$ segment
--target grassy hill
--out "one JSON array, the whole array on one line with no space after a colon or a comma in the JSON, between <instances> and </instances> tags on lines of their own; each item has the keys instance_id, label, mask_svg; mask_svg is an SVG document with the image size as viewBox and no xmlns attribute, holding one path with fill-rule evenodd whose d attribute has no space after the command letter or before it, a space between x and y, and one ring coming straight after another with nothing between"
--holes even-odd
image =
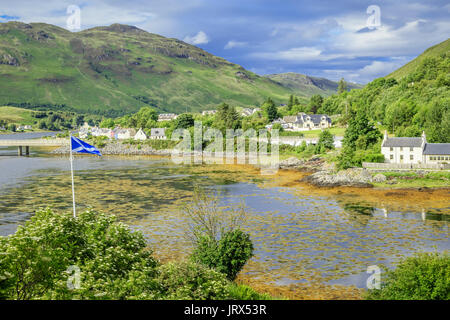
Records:
<instances>
[{"instance_id":1,"label":"grassy hill","mask_svg":"<svg viewBox=\"0 0 450 320\"><path fill-rule=\"evenodd\" d=\"M261 77L237 65L208 53L201 49L176 39L171 39L147 32L131 26L115 24L108 27L98 27L74 33L55 26L41 23L26 24L18 22L0 23L0 105L11 105L29 108L39 105L44 108L51 109L117 116L133 112L146 105L152 106L161 112L166 111L176 112L195 111L210 109L223 102L242 107L260 105L269 95L278 103L286 102L292 90L265 77Z\"/></svg>"},{"instance_id":2,"label":"grassy hill","mask_svg":"<svg viewBox=\"0 0 450 320\"><path fill-rule=\"evenodd\" d=\"M296 95L309 97L315 94L319 94L323 96L329 96L336 93L338 86L338 82L329 80L325 78L313 77L297 73L290 72L286 73L266 75L266 77L281 84L282 85L289 88L294 91ZM347 83L348 89L353 89L362 88L363 86L358 84L352 83Z\"/></svg>"},{"instance_id":3,"label":"grassy hill","mask_svg":"<svg viewBox=\"0 0 450 320\"><path fill-rule=\"evenodd\" d=\"M20 108L4 106L0 106L0 121L6 121L7 123L22 124L27 124L31 125L35 123L36 118L35 120L32 115L35 111Z\"/></svg>"},{"instance_id":4,"label":"grassy hill","mask_svg":"<svg viewBox=\"0 0 450 320\"><path fill-rule=\"evenodd\" d=\"M420 63L422 63L426 58L433 57L437 57L450 51L450 38L445 41L429 48L416 58L411 61L395 71L385 77L388 78L393 78L397 80L410 74L419 67Z\"/></svg>"}]
</instances>

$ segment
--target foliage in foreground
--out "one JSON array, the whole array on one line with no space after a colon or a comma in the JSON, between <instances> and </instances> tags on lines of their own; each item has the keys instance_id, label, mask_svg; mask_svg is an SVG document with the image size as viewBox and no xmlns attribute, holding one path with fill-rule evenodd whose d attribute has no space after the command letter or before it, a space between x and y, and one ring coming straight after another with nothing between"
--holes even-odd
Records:
<instances>
[{"instance_id":1,"label":"foliage in foreground","mask_svg":"<svg viewBox=\"0 0 450 320\"><path fill-rule=\"evenodd\" d=\"M114 216L88 211L81 213L75 220L70 213L57 213L47 209L38 212L23 226L19 226L16 233L6 237L0 237L0 299L244 299L249 295L247 291L239 289L237 285L227 280L226 275L193 262L179 262L162 265L152 256L152 252L146 248L146 242L141 232L133 232L125 225L116 221ZM72 288L78 282L70 270L79 270L79 287Z\"/></svg>"},{"instance_id":2,"label":"foliage in foreground","mask_svg":"<svg viewBox=\"0 0 450 320\"><path fill-rule=\"evenodd\" d=\"M369 291L366 298L373 300L450 300L450 257L447 253L442 254L432 253L423 253L412 257L408 257L398 264L396 269L388 271L384 276L384 280L381 285L381 289L374 289Z\"/></svg>"}]
</instances>

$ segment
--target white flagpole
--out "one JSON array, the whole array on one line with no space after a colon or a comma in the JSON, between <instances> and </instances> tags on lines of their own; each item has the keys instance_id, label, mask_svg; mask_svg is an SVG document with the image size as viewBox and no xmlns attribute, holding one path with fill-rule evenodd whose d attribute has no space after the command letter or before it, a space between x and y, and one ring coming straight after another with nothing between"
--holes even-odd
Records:
<instances>
[{"instance_id":1,"label":"white flagpole","mask_svg":"<svg viewBox=\"0 0 450 320\"><path fill-rule=\"evenodd\" d=\"M72 186L73 204L73 215L75 219L76 217L76 212L75 199L74 182L73 165L72 145L72 136L70 133L70 156L71 174Z\"/></svg>"}]
</instances>

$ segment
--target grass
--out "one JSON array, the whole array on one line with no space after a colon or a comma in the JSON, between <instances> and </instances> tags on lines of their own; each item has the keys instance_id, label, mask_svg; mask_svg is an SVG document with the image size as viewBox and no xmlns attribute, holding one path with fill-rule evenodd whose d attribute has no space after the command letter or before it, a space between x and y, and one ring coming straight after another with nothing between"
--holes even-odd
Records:
<instances>
[{"instance_id":1,"label":"grass","mask_svg":"<svg viewBox=\"0 0 450 320\"><path fill-rule=\"evenodd\" d=\"M372 183L375 187L384 188L418 188L422 187L433 188L450 188L450 171L429 172L422 174L415 172L411 171L401 172L393 172L387 171L385 172L372 172L372 176L380 173L385 175L389 179L385 182L379 183ZM395 181L396 183L392 184L386 183L390 181Z\"/></svg>"},{"instance_id":2,"label":"grass","mask_svg":"<svg viewBox=\"0 0 450 320\"><path fill-rule=\"evenodd\" d=\"M33 111L21 108L12 107L4 106L0 106L0 120L3 120L9 123L13 123L17 125L20 124L27 125L33 125L36 119L32 117Z\"/></svg>"},{"instance_id":3,"label":"grass","mask_svg":"<svg viewBox=\"0 0 450 320\"><path fill-rule=\"evenodd\" d=\"M320 129L316 129L318 130L302 131L302 134L303 132L305 138L318 138L320 134L323 131ZM336 136L344 136L346 128L342 127L333 127L329 129L330 133Z\"/></svg>"}]
</instances>

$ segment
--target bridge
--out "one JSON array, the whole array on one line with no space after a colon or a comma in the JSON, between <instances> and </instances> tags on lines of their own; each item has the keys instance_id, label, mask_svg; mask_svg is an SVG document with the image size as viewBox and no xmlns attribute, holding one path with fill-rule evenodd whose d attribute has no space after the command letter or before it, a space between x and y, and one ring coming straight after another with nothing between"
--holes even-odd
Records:
<instances>
[{"instance_id":1,"label":"bridge","mask_svg":"<svg viewBox=\"0 0 450 320\"><path fill-rule=\"evenodd\" d=\"M29 146L44 147L49 147L53 146L58 147L66 145L69 145L70 141L69 139L59 138L54 139L0 139L0 147L4 146L8 147L12 147L17 146L18 148L18 155L21 156L25 153L25 155L29 155ZM26 147L24 152L23 147Z\"/></svg>"}]
</instances>

